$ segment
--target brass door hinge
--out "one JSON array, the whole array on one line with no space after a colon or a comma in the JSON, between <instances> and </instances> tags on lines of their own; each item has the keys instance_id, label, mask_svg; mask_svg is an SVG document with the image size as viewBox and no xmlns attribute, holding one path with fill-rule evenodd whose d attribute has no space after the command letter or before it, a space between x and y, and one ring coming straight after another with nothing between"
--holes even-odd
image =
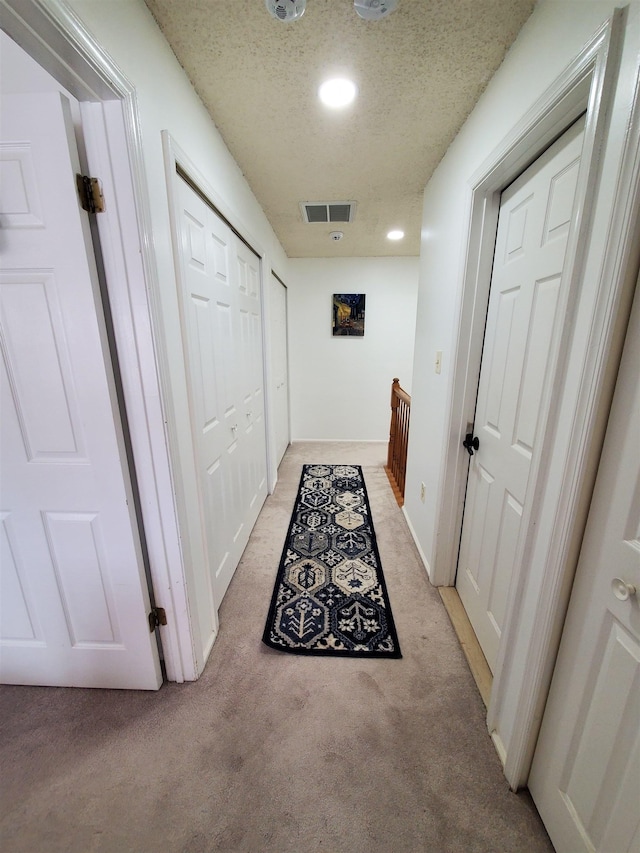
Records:
<instances>
[{"instance_id":1,"label":"brass door hinge","mask_svg":"<svg viewBox=\"0 0 640 853\"><path fill-rule=\"evenodd\" d=\"M91 214L104 212L105 208L105 204L103 195L99 180L85 175L77 174L76 176L77 186L82 208Z\"/></svg>"},{"instance_id":2,"label":"brass door hinge","mask_svg":"<svg viewBox=\"0 0 640 853\"><path fill-rule=\"evenodd\" d=\"M152 634L158 626L167 626L167 618L165 609L160 607L154 607L148 615L150 631Z\"/></svg>"}]
</instances>

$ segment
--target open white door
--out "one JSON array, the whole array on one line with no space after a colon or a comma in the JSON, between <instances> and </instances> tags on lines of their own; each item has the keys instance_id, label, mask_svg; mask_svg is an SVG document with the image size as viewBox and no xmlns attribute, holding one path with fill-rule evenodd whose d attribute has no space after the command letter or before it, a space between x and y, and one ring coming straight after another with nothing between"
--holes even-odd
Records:
<instances>
[{"instance_id":1,"label":"open white door","mask_svg":"<svg viewBox=\"0 0 640 853\"><path fill-rule=\"evenodd\" d=\"M555 382L551 370L562 332L562 275L568 238L570 231L584 132L582 118L533 163L502 195L477 403L475 429L480 445L471 460L456 584L461 599L490 668L494 671L500 639L507 614L507 604L522 519L525 514L531 464L542 440L539 427L541 405L550 382Z\"/></svg>"},{"instance_id":2,"label":"open white door","mask_svg":"<svg viewBox=\"0 0 640 853\"><path fill-rule=\"evenodd\" d=\"M640 849L640 504L640 458L638 451L640 424L640 283L636 294L591 507L555 671L528 784L539 811L558 853L597 851L605 853L637 853Z\"/></svg>"},{"instance_id":3,"label":"open white door","mask_svg":"<svg viewBox=\"0 0 640 853\"><path fill-rule=\"evenodd\" d=\"M148 625L149 600L109 356L87 216L80 208L76 190L77 155L67 100L56 94L3 96L1 106L0 319L2 418L1 448L0 679L5 683L113 688L157 689L162 682L156 641Z\"/></svg>"}]
</instances>

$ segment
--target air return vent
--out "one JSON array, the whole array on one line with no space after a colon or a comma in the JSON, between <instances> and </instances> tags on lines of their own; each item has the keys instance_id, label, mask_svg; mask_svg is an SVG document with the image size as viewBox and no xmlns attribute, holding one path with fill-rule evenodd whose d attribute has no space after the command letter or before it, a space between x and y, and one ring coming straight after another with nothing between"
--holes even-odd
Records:
<instances>
[{"instance_id":1,"label":"air return vent","mask_svg":"<svg viewBox=\"0 0 640 853\"><path fill-rule=\"evenodd\" d=\"M344 223L353 221L355 216L356 202L352 201L341 201L337 202L300 202L300 206L303 218L306 223Z\"/></svg>"}]
</instances>

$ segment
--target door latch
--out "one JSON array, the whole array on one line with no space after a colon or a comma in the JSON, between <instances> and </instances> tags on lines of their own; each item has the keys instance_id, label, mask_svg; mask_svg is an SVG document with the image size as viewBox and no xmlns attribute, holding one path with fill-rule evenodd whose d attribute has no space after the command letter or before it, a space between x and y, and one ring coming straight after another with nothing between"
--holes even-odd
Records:
<instances>
[{"instance_id":1,"label":"door latch","mask_svg":"<svg viewBox=\"0 0 640 853\"><path fill-rule=\"evenodd\" d=\"M478 437L474 436L472 432L467 433L463 442L462 441L463 446L468 452L470 456L474 456L474 451L478 450L480 445Z\"/></svg>"}]
</instances>

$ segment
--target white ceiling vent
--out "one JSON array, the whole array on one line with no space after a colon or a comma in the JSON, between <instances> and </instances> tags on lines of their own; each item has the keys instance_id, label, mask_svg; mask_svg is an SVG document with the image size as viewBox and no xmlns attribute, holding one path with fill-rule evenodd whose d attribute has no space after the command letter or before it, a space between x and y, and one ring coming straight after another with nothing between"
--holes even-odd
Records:
<instances>
[{"instance_id":1,"label":"white ceiling vent","mask_svg":"<svg viewBox=\"0 0 640 853\"><path fill-rule=\"evenodd\" d=\"M304 222L309 223L344 223L353 221L355 215L356 201L340 201L338 202L300 202L300 207Z\"/></svg>"}]
</instances>

